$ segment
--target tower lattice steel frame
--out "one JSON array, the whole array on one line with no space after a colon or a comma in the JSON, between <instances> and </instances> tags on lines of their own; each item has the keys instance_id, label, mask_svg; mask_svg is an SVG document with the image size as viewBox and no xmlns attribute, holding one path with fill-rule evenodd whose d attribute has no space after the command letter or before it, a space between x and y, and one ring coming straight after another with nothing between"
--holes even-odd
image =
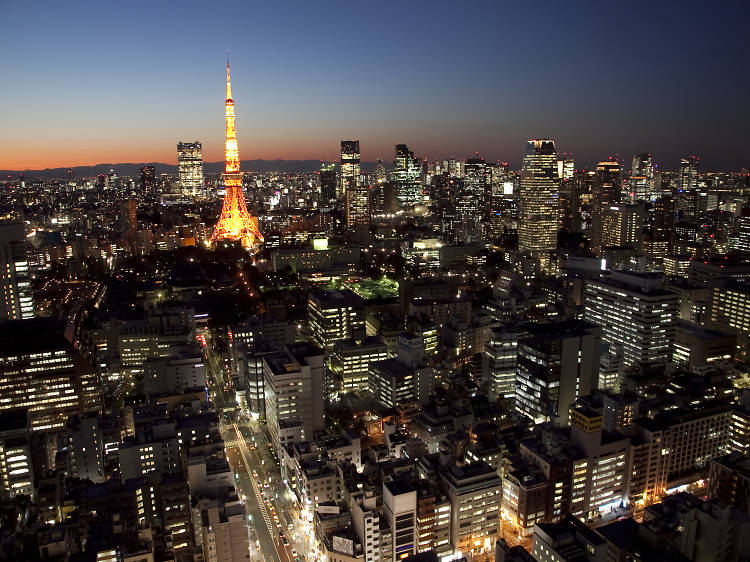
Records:
<instances>
[{"instance_id":1,"label":"tower lattice steel frame","mask_svg":"<svg viewBox=\"0 0 750 562\"><path fill-rule=\"evenodd\" d=\"M240 163L238 145L236 137L234 103L232 98L229 61L227 59L227 72L225 109L226 121L225 150L225 171L223 175L225 189L225 193L221 215L210 238L211 243L221 240L240 241L244 248L252 248L263 242L263 237L258 228L257 223L249 213L247 209L242 187L243 174L240 170Z\"/></svg>"}]
</instances>

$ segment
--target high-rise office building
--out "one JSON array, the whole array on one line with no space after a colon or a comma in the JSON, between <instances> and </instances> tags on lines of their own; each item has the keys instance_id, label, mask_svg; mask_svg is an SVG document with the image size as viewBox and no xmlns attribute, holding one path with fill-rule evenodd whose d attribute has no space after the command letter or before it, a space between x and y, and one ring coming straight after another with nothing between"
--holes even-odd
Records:
<instances>
[{"instance_id":1,"label":"high-rise office building","mask_svg":"<svg viewBox=\"0 0 750 562\"><path fill-rule=\"evenodd\" d=\"M375 172L375 182L383 184L387 179L387 172L383 161L381 157L378 157Z\"/></svg>"},{"instance_id":2,"label":"high-rise office building","mask_svg":"<svg viewBox=\"0 0 750 562\"><path fill-rule=\"evenodd\" d=\"M599 327L585 321L572 320L543 324L527 324L522 327L524 332L518 339L518 347L515 398L516 410L537 422L553 421L560 426L568 426L569 408L579 396L590 394L595 387L601 350L602 332Z\"/></svg>"},{"instance_id":3,"label":"high-rise office building","mask_svg":"<svg viewBox=\"0 0 750 562\"><path fill-rule=\"evenodd\" d=\"M311 291L308 300L308 320L312 334L312 339L321 347L328 351L332 351L336 342L356 338L360 340L364 338L364 318L363 314L364 302L362 298L351 290L335 291L318 290Z\"/></svg>"},{"instance_id":4,"label":"high-rise office building","mask_svg":"<svg viewBox=\"0 0 750 562\"><path fill-rule=\"evenodd\" d=\"M34 473L30 441L30 422L27 408L21 407L0 412L0 495L11 498L18 495L27 495L33 499L35 495L34 480Z\"/></svg>"},{"instance_id":5,"label":"high-rise office building","mask_svg":"<svg viewBox=\"0 0 750 562\"><path fill-rule=\"evenodd\" d=\"M206 562L243 562L250 558L249 553L249 539L245 509L244 505L238 501L231 501L224 505L212 506L201 510L201 521L203 548Z\"/></svg>"},{"instance_id":6,"label":"high-rise office building","mask_svg":"<svg viewBox=\"0 0 750 562\"><path fill-rule=\"evenodd\" d=\"M746 358L750 350L750 282L730 283L725 286L718 286L711 289L711 299L708 325L713 328L737 334L740 355Z\"/></svg>"},{"instance_id":7,"label":"high-rise office building","mask_svg":"<svg viewBox=\"0 0 750 562\"><path fill-rule=\"evenodd\" d=\"M562 153L557 160L558 174L559 181L566 181L573 178L575 170L575 163L573 154L567 153Z\"/></svg>"},{"instance_id":8,"label":"high-rise office building","mask_svg":"<svg viewBox=\"0 0 750 562\"><path fill-rule=\"evenodd\" d=\"M634 156L632 162L631 174L628 191L622 195L632 201L646 200L654 196L654 169L651 153L642 153Z\"/></svg>"},{"instance_id":9,"label":"high-rise office building","mask_svg":"<svg viewBox=\"0 0 750 562\"><path fill-rule=\"evenodd\" d=\"M490 336L483 353L483 382L487 384L497 396L512 399L515 395L515 378L516 374L518 341L519 333L514 327L505 326L492 329Z\"/></svg>"},{"instance_id":10,"label":"high-rise office building","mask_svg":"<svg viewBox=\"0 0 750 562\"><path fill-rule=\"evenodd\" d=\"M740 211L740 215L735 220L735 227L733 233L729 236L728 245L730 249L750 254L750 207L745 207Z\"/></svg>"},{"instance_id":11,"label":"high-rise office building","mask_svg":"<svg viewBox=\"0 0 750 562\"><path fill-rule=\"evenodd\" d=\"M142 194L147 197L152 196L155 192L156 183L155 174L155 166L145 166L139 169L139 187Z\"/></svg>"},{"instance_id":12,"label":"high-rise office building","mask_svg":"<svg viewBox=\"0 0 750 562\"><path fill-rule=\"evenodd\" d=\"M325 208L333 206L337 197L336 180L336 168L334 163L321 163L321 166L319 174L320 186L320 206Z\"/></svg>"},{"instance_id":13,"label":"high-rise office building","mask_svg":"<svg viewBox=\"0 0 750 562\"><path fill-rule=\"evenodd\" d=\"M557 160L557 170L559 182L559 227L564 230L569 231L577 230L580 215L577 211L578 203L576 196L575 168L575 165L572 154L563 153Z\"/></svg>"},{"instance_id":14,"label":"high-rise office building","mask_svg":"<svg viewBox=\"0 0 750 562\"><path fill-rule=\"evenodd\" d=\"M197 141L192 143L178 142L177 149L179 185L182 193L186 195L196 195L203 190L202 148L200 142Z\"/></svg>"},{"instance_id":15,"label":"high-rise office building","mask_svg":"<svg viewBox=\"0 0 750 562\"><path fill-rule=\"evenodd\" d=\"M694 190L697 188L698 170L700 160L698 156L692 155L688 157L680 160L680 169L678 183L679 189L685 192Z\"/></svg>"},{"instance_id":16,"label":"high-rise office building","mask_svg":"<svg viewBox=\"0 0 750 562\"><path fill-rule=\"evenodd\" d=\"M28 408L32 430L62 429L66 424L69 415L101 407L99 379L92 367L63 335L61 327L49 318L35 318L28 320L10 322L0 326L0 395L3 399L0 403L0 411L23 407Z\"/></svg>"},{"instance_id":17,"label":"high-rise office building","mask_svg":"<svg viewBox=\"0 0 750 562\"><path fill-rule=\"evenodd\" d=\"M529 253L545 265L548 259L548 254L556 248L559 222L559 183L557 173L557 158L554 141L547 139L534 139L528 141L520 178L518 243L520 250Z\"/></svg>"},{"instance_id":18,"label":"high-rise office building","mask_svg":"<svg viewBox=\"0 0 750 562\"><path fill-rule=\"evenodd\" d=\"M458 196L458 200L456 204L461 227L457 237L459 242L470 242L483 240L482 230L483 218L489 215L489 211L492 195L492 189L491 178L488 174L488 168L483 158L476 157L465 161L465 176Z\"/></svg>"},{"instance_id":19,"label":"high-rise office building","mask_svg":"<svg viewBox=\"0 0 750 562\"><path fill-rule=\"evenodd\" d=\"M360 180L360 149L359 140L341 140L341 157L340 164L341 168L340 175L341 173L338 197L344 197L347 190L351 187L358 187Z\"/></svg>"},{"instance_id":20,"label":"high-rise office building","mask_svg":"<svg viewBox=\"0 0 750 562\"><path fill-rule=\"evenodd\" d=\"M602 217L602 247L612 246L629 247L639 250L642 245L644 224L646 212L642 204L634 205L621 204L612 206L604 210Z\"/></svg>"},{"instance_id":21,"label":"high-rise office building","mask_svg":"<svg viewBox=\"0 0 750 562\"><path fill-rule=\"evenodd\" d=\"M120 202L120 214L119 218L120 224L120 229L122 234L129 237L134 236L137 230L137 201L134 199L125 199Z\"/></svg>"},{"instance_id":22,"label":"high-rise office building","mask_svg":"<svg viewBox=\"0 0 750 562\"><path fill-rule=\"evenodd\" d=\"M26 240L24 224L22 220L11 218L0 219L0 266L2 270L0 274L0 322L11 320L34 318L34 306L30 280L30 275L26 249Z\"/></svg>"},{"instance_id":23,"label":"high-rise office building","mask_svg":"<svg viewBox=\"0 0 750 562\"><path fill-rule=\"evenodd\" d=\"M584 293L585 319L602 327L602 340L610 345L611 352L622 354L624 366L639 367L662 366L670 361L675 331L675 324L679 314L679 295L664 289L664 276L658 273L643 273L616 271L603 280L587 280Z\"/></svg>"},{"instance_id":24,"label":"high-rise office building","mask_svg":"<svg viewBox=\"0 0 750 562\"><path fill-rule=\"evenodd\" d=\"M416 520L417 498L417 492L406 480L392 480L383 484L383 496L384 518L391 530L391 543L387 549L392 555L392 560L399 560L417 552Z\"/></svg>"},{"instance_id":25,"label":"high-rise office building","mask_svg":"<svg viewBox=\"0 0 750 562\"><path fill-rule=\"evenodd\" d=\"M354 186L347 189L345 197L346 203L345 209L346 213L346 225L348 229L353 229L359 225L369 226L371 219L371 186L366 184Z\"/></svg>"},{"instance_id":26,"label":"high-rise office building","mask_svg":"<svg viewBox=\"0 0 750 562\"><path fill-rule=\"evenodd\" d=\"M450 511L451 515L450 540L456 551L465 554L477 554L490 552L496 540L499 522L502 482L496 470L482 460L454 467L440 472L440 478L451 505Z\"/></svg>"},{"instance_id":27,"label":"high-rise office building","mask_svg":"<svg viewBox=\"0 0 750 562\"><path fill-rule=\"evenodd\" d=\"M620 192L621 186L619 162L614 158L606 161L602 161L597 164L594 181L592 186L591 209L591 228L590 239L593 250L599 252L603 244L603 223L606 210L620 200Z\"/></svg>"},{"instance_id":28,"label":"high-rise office building","mask_svg":"<svg viewBox=\"0 0 750 562\"><path fill-rule=\"evenodd\" d=\"M394 186L396 200L401 208L409 208L417 204L422 203L423 199L421 180L421 165L418 159L414 158L413 152L408 149L407 145L398 143L395 147L395 156L393 169L391 171L391 181Z\"/></svg>"},{"instance_id":29,"label":"high-rise office building","mask_svg":"<svg viewBox=\"0 0 750 562\"><path fill-rule=\"evenodd\" d=\"M381 361L387 359L387 347L377 338L371 337L359 343L354 341L341 341L336 343L331 360L331 370L337 381L337 385L343 392L362 391L367 390L370 364L377 361Z\"/></svg>"},{"instance_id":30,"label":"high-rise office building","mask_svg":"<svg viewBox=\"0 0 750 562\"><path fill-rule=\"evenodd\" d=\"M490 203L492 194L492 174L484 159L475 154L475 157L467 160L465 164L465 172L464 185L465 189L473 194L480 210L486 209Z\"/></svg>"},{"instance_id":31,"label":"high-rise office building","mask_svg":"<svg viewBox=\"0 0 750 562\"><path fill-rule=\"evenodd\" d=\"M293 443L312 440L315 432L324 429L323 413L324 395L323 382L324 360L323 351L309 343L289 344L281 351L267 354L262 357L264 374L265 402L267 424L273 443L277 450L281 447Z\"/></svg>"}]
</instances>

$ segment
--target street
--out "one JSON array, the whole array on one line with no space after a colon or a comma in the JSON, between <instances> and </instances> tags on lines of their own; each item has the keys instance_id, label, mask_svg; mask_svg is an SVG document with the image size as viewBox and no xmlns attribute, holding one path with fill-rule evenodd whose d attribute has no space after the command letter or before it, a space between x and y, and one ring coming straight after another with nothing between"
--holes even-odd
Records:
<instances>
[{"instance_id":1,"label":"street","mask_svg":"<svg viewBox=\"0 0 750 562\"><path fill-rule=\"evenodd\" d=\"M279 468L271 450L271 443L264 424L256 420L251 420L235 411L237 404L233 394L225 392L224 386L230 379L224 372L221 360L213 349L209 332L205 331L203 335L206 342L204 347L210 395L220 417L220 428L228 459L236 477L237 490L244 503L251 532L251 557L278 562L292 562L296 560L315 560L314 545L305 542L312 539L311 527L300 519L299 511L286 485L281 481ZM282 534L289 544L285 546Z\"/></svg>"}]
</instances>

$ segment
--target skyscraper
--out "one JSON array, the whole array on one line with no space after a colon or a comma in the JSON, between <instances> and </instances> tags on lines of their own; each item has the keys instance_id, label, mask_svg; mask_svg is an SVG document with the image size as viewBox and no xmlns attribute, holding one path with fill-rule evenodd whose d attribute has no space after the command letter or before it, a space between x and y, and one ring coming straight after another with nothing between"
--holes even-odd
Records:
<instances>
[{"instance_id":1,"label":"skyscraper","mask_svg":"<svg viewBox=\"0 0 750 562\"><path fill-rule=\"evenodd\" d=\"M690 155L689 157L681 159L678 179L675 208L679 218L696 217L698 212L698 175L699 157Z\"/></svg>"},{"instance_id":2,"label":"skyscraper","mask_svg":"<svg viewBox=\"0 0 750 562\"><path fill-rule=\"evenodd\" d=\"M345 200L345 215L347 230L347 240L351 243L362 246L366 246L370 244L370 227L372 214L371 197L371 185L362 183L355 187L351 187L346 191Z\"/></svg>"},{"instance_id":3,"label":"skyscraper","mask_svg":"<svg viewBox=\"0 0 750 562\"><path fill-rule=\"evenodd\" d=\"M25 494L34 499L35 495L33 461L29 436L30 432L30 423L28 415L28 409L21 407L0 412L0 492L5 498Z\"/></svg>"},{"instance_id":4,"label":"skyscraper","mask_svg":"<svg viewBox=\"0 0 750 562\"><path fill-rule=\"evenodd\" d=\"M324 352L309 342L286 345L282 351L263 355L264 382L268 428L277 451L283 445L312 439L314 432L324 429L323 414L323 390Z\"/></svg>"},{"instance_id":5,"label":"skyscraper","mask_svg":"<svg viewBox=\"0 0 750 562\"><path fill-rule=\"evenodd\" d=\"M592 188L591 221L591 232L590 237L592 248L596 251L600 251L602 244L604 215L609 208L620 200L620 164L615 158L598 163Z\"/></svg>"},{"instance_id":6,"label":"skyscraper","mask_svg":"<svg viewBox=\"0 0 750 562\"><path fill-rule=\"evenodd\" d=\"M675 325L679 312L679 295L664 289L664 277L660 274L616 271L603 280L591 280L586 282L584 297L585 319L602 327L602 338L613 352L622 354L624 366L636 368L665 365L670 359L675 330Z\"/></svg>"},{"instance_id":7,"label":"skyscraper","mask_svg":"<svg viewBox=\"0 0 750 562\"><path fill-rule=\"evenodd\" d=\"M733 250L744 252L750 254L750 207L746 207L740 210L740 215L735 220L735 226L733 231L728 240L728 247Z\"/></svg>"},{"instance_id":8,"label":"skyscraper","mask_svg":"<svg viewBox=\"0 0 750 562\"><path fill-rule=\"evenodd\" d=\"M515 378L517 362L517 352L519 333L517 329L511 326L503 326L492 329L489 339L485 346L483 357L483 367L482 374L483 382L488 385L497 396L512 399L515 395Z\"/></svg>"},{"instance_id":9,"label":"skyscraper","mask_svg":"<svg viewBox=\"0 0 750 562\"><path fill-rule=\"evenodd\" d=\"M0 394L4 399L0 404L0 412L21 407L28 408L32 430L63 429L70 414L100 408L101 390L98 377L93 368L63 335L61 326L49 318L35 318L25 321L9 322L0 327Z\"/></svg>"},{"instance_id":10,"label":"skyscraper","mask_svg":"<svg viewBox=\"0 0 750 562\"><path fill-rule=\"evenodd\" d=\"M121 233L127 237L135 236L137 229L137 201L134 199L125 199L120 202L120 218L119 216Z\"/></svg>"},{"instance_id":11,"label":"skyscraper","mask_svg":"<svg viewBox=\"0 0 750 562\"><path fill-rule=\"evenodd\" d=\"M482 218L488 215L491 199L491 179L488 175L488 170L484 158L477 157L466 160L465 167L465 177L463 183L463 187L460 192L457 203L457 208L462 227L457 239L461 242L470 242L482 239Z\"/></svg>"},{"instance_id":12,"label":"skyscraper","mask_svg":"<svg viewBox=\"0 0 750 562\"><path fill-rule=\"evenodd\" d=\"M558 178L562 181L566 181L572 179L575 171L575 164L573 154L567 153L562 153L557 161L558 171Z\"/></svg>"},{"instance_id":13,"label":"skyscraper","mask_svg":"<svg viewBox=\"0 0 750 562\"><path fill-rule=\"evenodd\" d=\"M20 219L8 218L0 221L0 285L0 322L17 319L25 319L34 317L34 306L30 282L30 275L26 249L26 241L24 224Z\"/></svg>"},{"instance_id":14,"label":"skyscraper","mask_svg":"<svg viewBox=\"0 0 750 562\"><path fill-rule=\"evenodd\" d=\"M378 157L377 163L375 171L375 178L376 182L380 183L384 183L387 178L387 174L385 166L383 162L382 158Z\"/></svg>"},{"instance_id":15,"label":"skyscraper","mask_svg":"<svg viewBox=\"0 0 750 562\"><path fill-rule=\"evenodd\" d=\"M330 207L335 203L336 197L336 169L334 163L321 163L320 174L319 172L320 186L320 206L325 207Z\"/></svg>"},{"instance_id":16,"label":"skyscraper","mask_svg":"<svg viewBox=\"0 0 750 562\"><path fill-rule=\"evenodd\" d=\"M367 185L360 185L358 186L349 188L346 193L346 222L347 228L353 228L357 225L369 225L371 220L371 209L370 198L371 186Z\"/></svg>"},{"instance_id":17,"label":"skyscraper","mask_svg":"<svg viewBox=\"0 0 750 562\"><path fill-rule=\"evenodd\" d=\"M345 196L346 192L349 187L355 187L359 184L360 178L360 149L359 140L341 140L341 179L338 196L341 197Z\"/></svg>"},{"instance_id":18,"label":"skyscraper","mask_svg":"<svg viewBox=\"0 0 750 562\"><path fill-rule=\"evenodd\" d=\"M635 205L613 205L603 211L602 222L603 227L602 238L602 246L608 246L631 247L640 251L643 240L643 232L646 213L643 203Z\"/></svg>"},{"instance_id":19,"label":"skyscraper","mask_svg":"<svg viewBox=\"0 0 750 562\"><path fill-rule=\"evenodd\" d=\"M563 427L568 425L569 408L579 396L590 394L595 387L601 350L602 330L589 322L577 320L569 320L544 324L528 324L523 326L524 333L518 338L515 398L515 409L537 422L552 421Z\"/></svg>"},{"instance_id":20,"label":"skyscraper","mask_svg":"<svg viewBox=\"0 0 750 562\"><path fill-rule=\"evenodd\" d=\"M394 166L391 172L391 181L394 186L396 199L399 205L403 208L409 208L416 204L422 203L421 168L420 162L414 158L413 152L408 149L407 145L398 143L395 147L395 153Z\"/></svg>"},{"instance_id":21,"label":"skyscraper","mask_svg":"<svg viewBox=\"0 0 750 562\"><path fill-rule=\"evenodd\" d=\"M198 141L191 143L178 142L177 147L178 167L179 183L182 193L186 195L196 195L202 190L203 184L202 151L200 142Z\"/></svg>"},{"instance_id":22,"label":"skyscraper","mask_svg":"<svg viewBox=\"0 0 750 562\"><path fill-rule=\"evenodd\" d=\"M698 156L692 155L688 157L680 160L679 190L690 191L697 188L697 183L698 169L700 160Z\"/></svg>"},{"instance_id":23,"label":"skyscraper","mask_svg":"<svg viewBox=\"0 0 750 562\"><path fill-rule=\"evenodd\" d=\"M654 173L652 157L650 153L642 153L634 156L632 162L631 174L627 196L630 201L643 200L650 199L654 194Z\"/></svg>"},{"instance_id":24,"label":"skyscraper","mask_svg":"<svg viewBox=\"0 0 750 562\"><path fill-rule=\"evenodd\" d=\"M147 197L148 197L154 194L156 182L155 181L155 166L145 166L139 169L139 186L142 193Z\"/></svg>"},{"instance_id":25,"label":"skyscraper","mask_svg":"<svg viewBox=\"0 0 750 562\"><path fill-rule=\"evenodd\" d=\"M518 231L519 249L530 254L539 260L542 265L547 265L548 253L556 248L558 225L558 194L559 184L557 172L557 159L554 141L547 139L533 139L528 141L521 173L519 200L519 226Z\"/></svg>"}]
</instances>

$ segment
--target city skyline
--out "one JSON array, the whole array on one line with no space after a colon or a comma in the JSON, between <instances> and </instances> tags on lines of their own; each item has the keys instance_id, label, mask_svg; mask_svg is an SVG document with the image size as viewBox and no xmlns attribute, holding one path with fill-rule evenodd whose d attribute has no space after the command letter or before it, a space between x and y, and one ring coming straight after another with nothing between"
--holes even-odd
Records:
<instances>
[{"instance_id":1,"label":"city skyline","mask_svg":"<svg viewBox=\"0 0 750 562\"><path fill-rule=\"evenodd\" d=\"M389 4L375 11L337 3L317 12L306 6L282 14L269 7L228 6L243 33L226 34L224 12L206 13L188 6L173 15L165 4L144 11L145 3L121 7L107 19L85 2L34 13L34 43L26 41L30 14L18 5L5 8L6 23L0 72L23 87L6 90L0 115L5 133L0 139L1 169L19 170L131 162L177 162L173 144L179 140L198 140L204 145L204 162L221 161L223 139L217 95L223 48L229 49L238 74L238 137L245 159L304 159L336 161L340 139L360 139L363 161L392 160L395 143L406 143L417 156L468 158L476 151L491 160L506 160L519 169L527 138L553 138L560 152L572 152L583 167L616 153L627 163L634 154L650 152L661 169L677 169L680 157L698 153L704 169L739 169L747 166L741 127L735 126L747 116L741 100L749 79L734 70L742 67L742 36L739 26L748 7L742 3L724 4L720 10L688 5L615 8L604 14L587 4L576 12L549 4L507 8L487 4L462 12L444 4L427 9L401 9L394 18ZM184 41L188 30L200 31L197 42Z\"/></svg>"}]
</instances>

